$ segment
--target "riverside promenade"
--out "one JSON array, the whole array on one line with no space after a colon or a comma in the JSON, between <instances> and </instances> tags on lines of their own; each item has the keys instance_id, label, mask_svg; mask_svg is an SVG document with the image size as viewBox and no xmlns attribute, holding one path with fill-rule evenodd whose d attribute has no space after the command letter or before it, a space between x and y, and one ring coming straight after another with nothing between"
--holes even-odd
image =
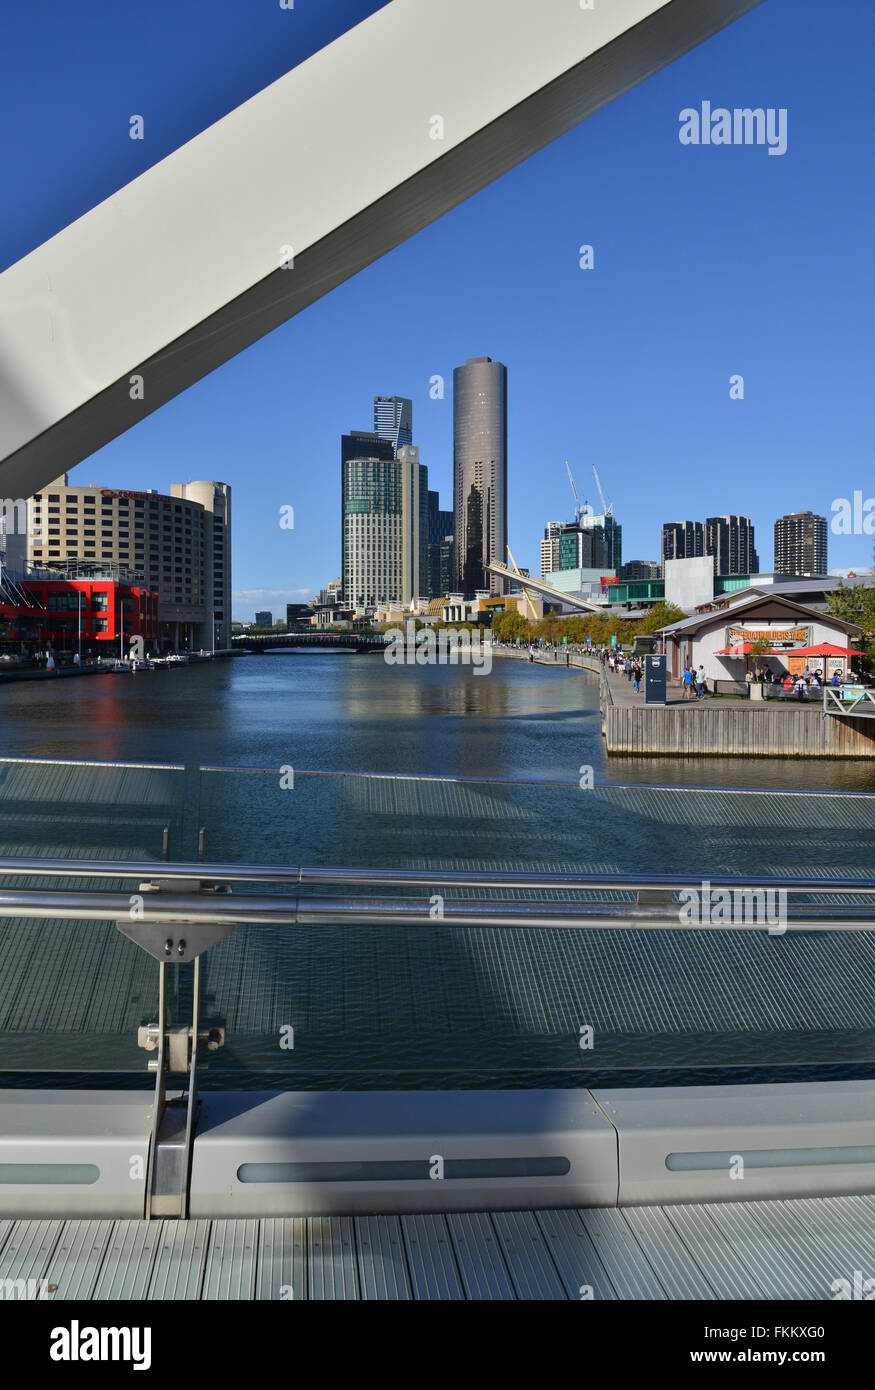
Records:
<instances>
[{"instance_id":1,"label":"riverside promenade","mask_svg":"<svg viewBox=\"0 0 875 1390\"><path fill-rule=\"evenodd\" d=\"M651 756L811 757L868 759L875 757L875 719L825 714L821 702L802 703L778 699L754 701L744 697L707 696L703 699L684 699L681 682L668 681L666 705L646 705L643 691L636 693L627 677L612 673L596 655L560 649L534 653L534 664L581 669L599 677L602 729L608 754ZM498 647L495 653L529 660L529 651Z\"/></svg>"}]
</instances>

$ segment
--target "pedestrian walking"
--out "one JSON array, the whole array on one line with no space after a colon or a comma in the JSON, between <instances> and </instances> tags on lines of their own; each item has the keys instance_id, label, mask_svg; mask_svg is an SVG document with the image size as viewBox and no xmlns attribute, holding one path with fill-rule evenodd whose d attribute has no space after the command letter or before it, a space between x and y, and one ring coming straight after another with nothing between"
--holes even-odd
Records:
<instances>
[{"instance_id":1,"label":"pedestrian walking","mask_svg":"<svg viewBox=\"0 0 875 1390\"><path fill-rule=\"evenodd\" d=\"M706 678L704 665L700 664L696 676L697 698L701 699L705 697L706 689Z\"/></svg>"},{"instance_id":2,"label":"pedestrian walking","mask_svg":"<svg viewBox=\"0 0 875 1390\"><path fill-rule=\"evenodd\" d=\"M689 665L685 665L682 678L684 690L683 699L692 698L694 694L694 683L692 670Z\"/></svg>"}]
</instances>

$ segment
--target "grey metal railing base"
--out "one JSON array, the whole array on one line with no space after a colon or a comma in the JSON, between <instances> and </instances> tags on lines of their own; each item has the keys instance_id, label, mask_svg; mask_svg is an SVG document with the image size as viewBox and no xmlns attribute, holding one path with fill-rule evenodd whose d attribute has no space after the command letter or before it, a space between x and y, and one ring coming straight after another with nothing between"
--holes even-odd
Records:
<instances>
[{"instance_id":1,"label":"grey metal railing base","mask_svg":"<svg viewBox=\"0 0 875 1390\"><path fill-rule=\"evenodd\" d=\"M766 1085L551 1091L202 1093L192 1152L188 1215L211 1218L527 1209L741 1201L875 1193L875 1081ZM137 1217L145 1210L152 1108L149 1096L103 1091L0 1092L0 1217Z\"/></svg>"}]
</instances>

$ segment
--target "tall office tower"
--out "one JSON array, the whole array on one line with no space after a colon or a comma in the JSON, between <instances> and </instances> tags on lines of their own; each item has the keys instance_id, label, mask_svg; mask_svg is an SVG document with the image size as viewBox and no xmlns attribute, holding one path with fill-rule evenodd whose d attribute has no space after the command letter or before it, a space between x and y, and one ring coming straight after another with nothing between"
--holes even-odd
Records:
<instances>
[{"instance_id":1,"label":"tall office tower","mask_svg":"<svg viewBox=\"0 0 875 1390\"><path fill-rule=\"evenodd\" d=\"M228 484L211 480L171 484L171 496L197 503L203 508L204 530L204 602L207 610L203 645L210 650L229 650L231 645L230 639L232 579L231 572L231 490Z\"/></svg>"},{"instance_id":2,"label":"tall office tower","mask_svg":"<svg viewBox=\"0 0 875 1390\"><path fill-rule=\"evenodd\" d=\"M774 574L794 576L818 576L828 574L828 526L826 518L810 511L804 511L784 516L776 520L774 527Z\"/></svg>"},{"instance_id":3,"label":"tall office tower","mask_svg":"<svg viewBox=\"0 0 875 1390\"><path fill-rule=\"evenodd\" d=\"M453 581L450 575L448 589L442 589L441 572L441 549L448 537L452 536L453 526L453 512L440 509L439 492L429 489L428 496L428 582L427 597L432 598L440 597L451 590Z\"/></svg>"},{"instance_id":4,"label":"tall office tower","mask_svg":"<svg viewBox=\"0 0 875 1390\"><path fill-rule=\"evenodd\" d=\"M418 446L406 445L398 448L396 463L401 477L402 519L401 538L402 549L401 566L401 601L408 605L413 599L427 597L428 584L428 470L419 460Z\"/></svg>"},{"instance_id":5,"label":"tall office tower","mask_svg":"<svg viewBox=\"0 0 875 1390\"><path fill-rule=\"evenodd\" d=\"M404 398L379 396L374 398L374 431L379 437L392 443L396 457L400 447L412 445L412 400Z\"/></svg>"},{"instance_id":6,"label":"tall office tower","mask_svg":"<svg viewBox=\"0 0 875 1390\"><path fill-rule=\"evenodd\" d=\"M348 584L350 568L347 552L347 539L351 532L347 524L347 497L351 486L347 467L354 459L358 465L364 461L394 461L395 453L393 442L384 439L375 432L352 431L341 438L341 575L343 583L342 602L347 607L355 606ZM355 487L364 486L364 474L357 468L355 475ZM367 499L356 497L357 515L361 513L362 504Z\"/></svg>"},{"instance_id":7,"label":"tall office tower","mask_svg":"<svg viewBox=\"0 0 875 1390\"><path fill-rule=\"evenodd\" d=\"M662 560L687 558L705 555L705 532L704 523L686 520L681 522L665 523L663 529Z\"/></svg>"},{"instance_id":8,"label":"tall office tower","mask_svg":"<svg viewBox=\"0 0 875 1390\"><path fill-rule=\"evenodd\" d=\"M728 515L726 516L705 518L705 554L714 556L714 574L722 576L758 573L759 561L754 542L754 528L747 516Z\"/></svg>"},{"instance_id":9,"label":"tall office tower","mask_svg":"<svg viewBox=\"0 0 875 1390\"><path fill-rule=\"evenodd\" d=\"M622 565L622 527L617 523L612 511L605 514L580 515L578 523L583 532L592 531L598 536L598 558L593 559L593 566L613 570L618 576ZM594 557L596 553L595 547L593 551Z\"/></svg>"},{"instance_id":10,"label":"tall office tower","mask_svg":"<svg viewBox=\"0 0 875 1390\"><path fill-rule=\"evenodd\" d=\"M543 578L549 573L559 569L559 537L563 527L563 523L557 522L549 522L544 531L544 537L540 544L541 578Z\"/></svg>"},{"instance_id":11,"label":"tall office tower","mask_svg":"<svg viewBox=\"0 0 875 1390\"><path fill-rule=\"evenodd\" d=\"M485 357L469 359L464 366L454 369L454 521L456 588L469 597L480 589L499 595L503 590L503 579L486 571L487 563L507 563L507 368L502 364Z\"/></svg>"},{"instance_id":12,"label":"tall office tower","mask_svg":"<svg viewBox=\"0 0 875 1390\"><path fill-rule=\"evenodd\" d=\"M580 515L576 521L564 523L549 523L541 544L541 576L553 571L585 568L618 574L622 563L622 530L612 513L597 515Z\"/></svg>"},{"instance_id":13,"label":"tall office tower","mask_svg":"<svg viewBox=\"0 0 875 1390\"><path fill-rule=\"evenodd\" d=\"M594 545L598 547L598 536L593 530L585 531L575 522L563 524L558 538L559 570L571 570L581 568L595 568L598 564L598 560L594 561L593 556Z\"/></svg>"},{"instance_id":14,"label":"tall office tower","mask_svg":"<svg viewBox=\"0 0 875 1390\"><path fill-rule=\"evenodd\" d=\"M651 580L659 580L662 576L662 568L659 563L646 561L629 561L622 566L621 577L622 581Z\"/></svg>"}]
</instances>

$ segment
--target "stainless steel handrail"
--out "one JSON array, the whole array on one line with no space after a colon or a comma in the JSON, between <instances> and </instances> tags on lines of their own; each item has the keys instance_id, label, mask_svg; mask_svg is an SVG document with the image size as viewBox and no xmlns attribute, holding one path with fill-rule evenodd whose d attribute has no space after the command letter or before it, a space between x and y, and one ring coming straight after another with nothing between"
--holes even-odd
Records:
<instances>
[{"instance_id":1,"label":"stainless steel handrail","mask_svg":"<svg viewBox=\"0 0 875 1390\"><path fill-rule=\"evenodd\" d=\"M122 922L131 918L132 898L137 897L136 920L149 924L217 924L224 923L291 926L311 924L373 923L419 926L464 926L580 928L634 928L684 930L778 930L778 921L771 923L760 913L760 920L735 922L683 921L677 905L641 906L628 903L596 904L590 909L576 903L528 904L518 902L443 900L437 916L431 899L389 898L321 898L192 893L172 895L163 892L138 895L103 892L71 892L64 890L23 890L0 893L0 917L46 918ZM875 931L875 917L870 906L862 910L803 907L780 923L780 930Z\"/></svg>"},{"instance_id":2,"label":"stainless steel handrail","mask_svg":"<svg viewBox=\"0 0 875 1390\"><path fill-rule=\"evenodd\" d=\"M875 893L875 877L837 878L757 875L607 874L552 872L413 870L302 866L229 865L223 863L76 859L28 857L0 859L0 876L93 878L100 879L136 878L141 881L192 881L220 884L245 883L365 887L431 887L510 888L518 890L564 889L568 891L603 889L614 891L682 891L708 884L712 890L728 889L740 891L767 889L798 893L816 892L830 895Z\"/></svg>"}]
</instances>

